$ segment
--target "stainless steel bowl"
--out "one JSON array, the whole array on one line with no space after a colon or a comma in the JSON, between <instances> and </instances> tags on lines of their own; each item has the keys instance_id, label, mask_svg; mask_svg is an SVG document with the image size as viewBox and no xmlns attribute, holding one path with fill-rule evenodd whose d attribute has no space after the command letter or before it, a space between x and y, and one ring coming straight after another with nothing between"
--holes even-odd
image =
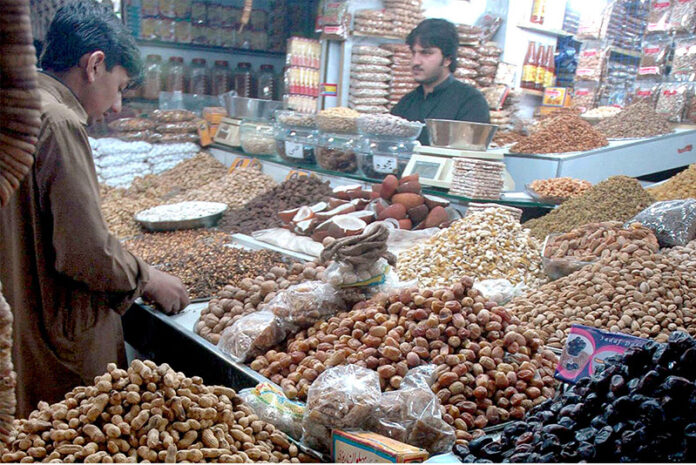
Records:
<instances>
[{"instance_id":1,"label":"stainless steel bowl","mask_svg":"<svg viewBox=\"0 0 696 465\"><path fill-rule=\"evenodd\" d=\"M459 121L434 119L426 119L425 121L429 131L430 145L439 147L457 149L481 151L486 151L498 127L497 125Z\"/></svg>"},{"instance_id":2,"label":"stainless steel bowl","mask_svg":"<svg viewBox=\"0 0 696 465\"><path fill-rule=\"evenodd\" d=\"M244 119L270 119L274 111L282 107L282 102L277 101L238 97L235 92L229 92L222 95L222 100L224 103L229 116L233 118Z\"/></svg>"}]
</instances>

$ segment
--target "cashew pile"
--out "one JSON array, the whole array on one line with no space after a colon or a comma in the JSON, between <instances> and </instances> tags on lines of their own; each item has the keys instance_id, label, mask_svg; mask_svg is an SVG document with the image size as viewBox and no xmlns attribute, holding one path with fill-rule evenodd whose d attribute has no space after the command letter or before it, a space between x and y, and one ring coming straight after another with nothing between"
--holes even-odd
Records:
<instances>
[{"instance_id":1,"label":"cashew pile","mask_svg":"<svg viewBox=\"0 0 696 465\"><path fill-rule=\"evenodd\" d=\"M51 405L42 401L28 419L18 421L18 435L1 457L3 462L21 462L46 461L98 463L157 462L204 462L237 463L254 461L275 462L285 461L298 462L311 460L271 424L260 420L232 389L220 386L206 386L199 377L188 378L164 364L159 366L150 361L135 360L126 372L110 363L107 373L95 378L95 385L78 387L67 393L64 401Z\"/></svg>"},{"instance_id":2,"label":"cashew pile","mask_svg":"<svg viewBox=\"0 0 696 465\"><path fill-rule=\"evenodd\" d=\"M534 287L544 280L544 276L541 265L540 244L513 217L509 212L499 208L491 208L472 213L426 240L400 254L397 265L397 271L401 280L417 279L421 286L429 287L441 285L450 285L466 276L471 276L477 279L489 279L504 278L515 284L523 282Z\"/></svg>"}]
</instances>

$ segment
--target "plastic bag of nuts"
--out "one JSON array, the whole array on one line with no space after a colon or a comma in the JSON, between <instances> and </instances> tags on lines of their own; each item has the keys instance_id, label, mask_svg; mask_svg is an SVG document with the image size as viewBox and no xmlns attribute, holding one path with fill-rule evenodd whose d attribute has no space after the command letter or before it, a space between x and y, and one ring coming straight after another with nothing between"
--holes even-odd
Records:
<instances>
[{"instance_id":1,"label":"plastic bag of nuts","mask_svg":"<svg viewBox=\"0 0 696 465\"><path fill-rule=\"evenodd\" d=\"M657 202L641 212L626 224L639 223L651 229L655 234L661 247L686 246L689 242L696 238L696 199L686 199L684 200L678 200Z\"/></svg>"},{"instance_id":2,"label":"plastic bag of nuts","mask_svg":"<svg viewBox=\"0 0 696 465\"><path fill-rule=\"evenodd\" d=\"M330 449L332 429L341 429L362 428L379 405L381 398L379 378L375 371L356 365L345 365L328 369L317 378L308 391L305 414L303 420L303 442L313 449L326 451Z\"/></svg>"},{"instance_id":3,"label":"plastic bag of nuts","mask_svg":"<svg viewBox=\"0 0 696 465\"><path fill-rule=\"evenodd\" d=\"M345 309L346 305L333 286L320 281L309 281L288 288L279 292L271 301L266 304L265 309L269 310L286 325L290 325L299 329L306 328L327 317Z\"/></svg>"},{"instance_id":4,"label":"plastic bag of nuts","mask_svg":"<svg viewBox=\"0 0 696 465\"><path fill-rule=\"evenodd\" d=\"M289 328L283 324L282 320L268 310L248 314L241 318L230 326L223 330L217 345L221 351L242 362L254 357L280 342L287 336Z\"/></svg>"},{"instance_id":5,"label":"plastic bag of nuts","mask_svg":"<svg viewBox=\"0 0 696 465\"><path fill-rule=\"evenodd\" d=\"M451 449L455 441L455 433L453 428L442 419L441 405L439 400L430 387L435 382L434 375L437 369L437 365L426 365L409 370L398 390L383 393L377 412L371 417L369 429L390 438L418 447L426 449L430 454L445 453Z\"/></svg>"}]
</instances>

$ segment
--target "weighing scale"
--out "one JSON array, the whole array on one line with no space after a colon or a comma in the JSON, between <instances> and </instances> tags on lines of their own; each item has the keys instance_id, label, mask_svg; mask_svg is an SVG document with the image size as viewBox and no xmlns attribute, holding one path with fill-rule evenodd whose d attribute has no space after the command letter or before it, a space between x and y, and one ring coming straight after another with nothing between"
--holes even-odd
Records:
<instances>
[{"instance_id":1,"label":"weighing scale","mask_svg":"<svg viewBox=\"0 0 696 465\"><path fill-rule=\"evenodd\" d=\"M242 122L241 118L222 117L219 127L213 139L217 143L231 147L241 147L240 138L240 126Z\"/></svg>"},{"instance_id":2,"label":"weighing scale","mask_svg":"<svg viewBox=\"0 0 696 465\"><path fill-rule=\"evenodd\" d=\"M419 174L419 183L441 188L449 189L451 185L453 174L455 158L473 158L494 161L503 161L505 155L501 152L495 152L479 151L455 149L431 146L421 146L416 148L407 165L403 175ZM505 168L504 170L504 190L514 190L514 182Z\"/></svg>"}]
</instances>

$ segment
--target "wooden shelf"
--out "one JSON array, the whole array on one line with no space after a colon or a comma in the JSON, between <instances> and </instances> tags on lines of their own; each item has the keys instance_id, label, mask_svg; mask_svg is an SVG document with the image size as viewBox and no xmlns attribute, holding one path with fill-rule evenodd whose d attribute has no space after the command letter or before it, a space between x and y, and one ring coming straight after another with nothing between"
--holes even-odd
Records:
<instances>
[{"instance_id":1,"label":"wooden shelf","mask_svg":"<svg viewBox=\"0 0 696 465\"><path fill-rule=\"evenodd\" d=\"M547 28L543 27L543 26L530 23L523 23L516 26L522 29L555 37L564 37L571 36L574 35L565 31Z\"/></svg>"},{"instance_id":2,"label":"wooden shelf","mask_svg":"<svg viewBox=\"0 0 696 465\"><path fill-rule=\"evenodd\" d=\"M280 52L261 50L256 50L236 48L216 46L196 44L187 43L169 42L157 40L152 40L136 39L136 43L141 46L148 46L162 48L185 50L210 52L229 53L235 55L264 57L275 58L280 58L285 56L285 52Z\"/></svg>"}]
</instances>

